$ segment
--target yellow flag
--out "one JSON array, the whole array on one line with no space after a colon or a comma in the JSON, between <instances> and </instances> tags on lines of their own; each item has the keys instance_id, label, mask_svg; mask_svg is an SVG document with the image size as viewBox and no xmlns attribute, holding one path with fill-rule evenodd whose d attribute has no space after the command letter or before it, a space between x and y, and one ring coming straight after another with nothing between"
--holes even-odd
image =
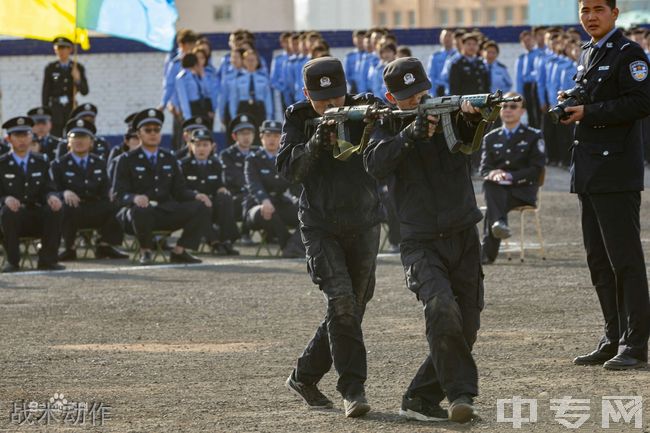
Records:
<instances>
[{"instance_id":1,"label":"yellow flag","mask_svg":"<svg viewBox=\"0 0 650 433\"><path fill-rule=\"evenodd\" d=\"M90 47L87 30L76 28L76 8L77 0L0 0L0 34L50 41L59 36L64 36L79 44L86 50Z\"/></svg>"}]
</instances>

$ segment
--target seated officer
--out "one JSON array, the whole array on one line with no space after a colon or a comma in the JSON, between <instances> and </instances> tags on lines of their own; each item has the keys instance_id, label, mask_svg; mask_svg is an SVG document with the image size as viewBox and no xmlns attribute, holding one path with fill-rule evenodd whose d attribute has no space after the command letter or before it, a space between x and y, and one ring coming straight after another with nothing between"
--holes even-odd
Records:
<instances>
[{"instance_id":1,"label":"seated officer","mask_svg":"<svg viewBox=\"0 0 650 433\"><path fill-rule=\"evenodd\" d=\"M188 156L190 149L190 144L192 140L192 134L195 130L202 129L210 131L207 126L205 121L201 116L196 116L188 119L183 122L182 127L183 131L182 138L183 143L180 149L175 152L176 158L180 160Z\"/></svg>"},{"instance_id":2,"label":"seated officer","mask_svg":"<svg viewBox=\"0 0 650 433\"><path fill-rule=\"evenodd\" d=\"M232 132L232 139L236 142L222 151L220 157L224 171L224 180L226 188L231 192L233 199L235 216L237 220L242 220L241 241L242 245L248 245L253 244L251 240L244 216L243 202L247 194L245 183L244 167L245 159L249 153L254 140L255 128L252 117L246 114L237 115L231 122L229 128Z\"/></svg>"},{"instance_id":3,"label":"seated officer","mask_svg":"<svg viewBox=\"0 0 650 433\"><path fill-rule=\"evenodd\" d=\"M117 165L114 187L116 199L122 208L117 215L122 224L126 233L135 235L139 240L141 256L140 262L143 266L152 264L152 232L156 230L174 230L183 229L182 235L171 253L170 259L171 263L201 263L199 259L189 254L186 249L196 250L199 246L202 236L209 229L211 200L205 194L195 193L187 188L177 160L171 152L160 148L161 136L161 128L165 117L161 111L151 108L138 113L132 122L141 142L141 146L120 158Z\"/></svg>"},{"instance_id":4,"label":"seated officer","mask_svg":"<svg viewBox=\"0 0 650 433\"><path fill-rule=\"evenodd\" d=\"M244 202L246 223L248 227L255 230L264 229L266 233L278 238L279 244L282 249L282 256L288 258L299 258L305 256L305 250L298 230L292 236L287 227L298 227L298 198L291 195L289 188L291 184L277 173L275 166L276 156L279 149L282 126L280 122L266 120L261 126L260 138L262 143L262 147L249 153L245 162L245 177L248 194Z\"/></svg>"},{"instance_id":5,"label":"seated officer","mask_svg":"<svg viewBox=\"0 0 650 433\"><path fill-rule=\"evenodd\" d=\"M37 107L28 111L27 114L34 122L34 126L32 130L33 136L33 141L37 142L40 148L39 152L45 157L48 162L54 161L57 147L61 139L50 134L52 127L51 117L52 115L51 109L47 107Z\"/></svg>"},{"instance_id":6,"label":"seated officer","mask_svg":"<svg viewBox=\"0 0 650 433\"><path fill-rule=\"evenodd\" d=\"M65 247L65 251L59 255L59 261L71 261L77 258L75 244L78 229L91 228L99 230L100 237L95 250L96 259L109 258L120 259L129 257L113 247L121 244L123 240L123 232L116 217L117 205L109 200L110 183L106 169L106 163L90 152L96 129L92 123L79 119L72 119L66 124L67 138L71 151L51 163L51 174L57 190L62 194L64 201L64 216L62 234Z\"/></svg>"},{"instance_id":7,"label":"seated officer","mask_svg":"<svg viewBox=\"0 0 650 433\"><path fill-rule=\"evenodd\" d=\"M188 187L196 193L202 193L208 196L213 203L212 210L212 224L206 237L212 248L213 252L224 255L239 255L238 251L233 248L233 242L240 237L234 216L232 196L223 183L223 175L221 163L213 154L215 146L211 132L203 127L193 131L190 143L190 154L181 161L181 167Z\"/></svg>"},{"instance_id":8,"label":"seated officer","mask_svg":"<svg viewBox=\"0 0 650 433\"><path fill-rule=\"evenodd\" d=\"M122 144L118 146L114 146L110 151L107 162L107 169L109 178L112 184L114 180L115 171L119 157L135 149L140 146L140 141L136 132L132 126L132 121L137 113L133 113L126 117L124 121L127 125L127 131L124 136Z\"/></svg>"},{"instance_id":9,"label":"seated officer","mask_svg":"<svg viewBox=\"0 0 650 433\"><path fill-rule=\"evenodd\" d=\"M483 138L480 172L484 179L484 193L487 206L482 253L482 264L492 264L497 257L500 241L511 236L511 231L508 225L507 214L513 208L524 205L535 205L537 197L538 181L545 164L545 156L544 141L539 130L521 124L520 119L526 110L523 102L504 103L500 115L503 126L492 131ZM505 97L518 96L518 93L508 93Z\"/></svg>"},{"instance_id":10,"label":"seated officer","mask_svg":"<svg viewBox=\"0 0 650 433\"><path fill-rule=\"evenodd\" d=\"M75 108L70 115L70 119L81 119L96 124L96 118L98 111L97 107L93 104L89 103L84 103ZM106 140L99 136L95 136L92 153L96 155L101 159L105 161L107 160L109 154L110 146ZM67 153L69 149L68 148L67 140L64 139L59 142L56 153L56 158L59 158Z\"/></svg>"},{"instance_id":11,"label":"seated officer","mask_svg":"<svg viewBox=\"0 0 650 433\"><path fill-rule=\"evenodd\" d=\"M39 252L38 269L45 270L61 270L66 268L57 263L57 252L61 234L61 226L63 218L62 202L56 193L48 172L49 166L42 156L31 154L29 150L32 139L33 120L28 117L15 117L2 124L8 134L11 151L0 157L0 224L3 235L3 245L8 259L2 272L14 272L19 270L20 255L19 250L19 237L41 237L42 247Z\"/></svg>"},{"instance_id":12,"label":"seated officer","mask_svg":"<svg viewBox=\"0 0 650 433\"><path fill-rule=\"evenodd\" d=\"M0 139L0 155L4 155L6 153L10 151L10 146L4 142L4 141L1 136Z\"/></svg>"}]
</instances>

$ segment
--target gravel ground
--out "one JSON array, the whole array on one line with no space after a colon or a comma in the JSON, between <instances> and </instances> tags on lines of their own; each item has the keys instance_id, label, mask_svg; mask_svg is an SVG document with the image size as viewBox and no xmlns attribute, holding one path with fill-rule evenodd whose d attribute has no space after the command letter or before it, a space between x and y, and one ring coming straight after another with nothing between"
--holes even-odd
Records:
<instances>
[{"instance_id":1,"label":"gravel ground","mask_svg":"<svg viewBox=\"0 0 650 433\"><path fill-rule=\"evenodd\" d=\"M244 248L242 257L229 259L207 257L202 265L141 268L124 261L82 261L57 274L33 272L0 276L0 431L213 432L397 432L516 431L511 423L497 422L497 400L517 397L538 399L538 421L525 425L518 431L565 432L550 409L550 400L567 396L590 400L590 416L580 431L650 431L650 401L645 402L642 430L621 420L608 430L601 430L602 396L650 396L650 370L608 372L599 367L574 367L570 359L593 349L601 332L602 321L596 295L589 281L579 227L577 198L566 193L567 172L552 167L542 198L542 223L548 252L545 262L532 250L523 264L500 257L496 264L486 268L486 304L475 350L480 377L480 395L475 402L482 419L470 425L430 424L403 421L397 414L402 394L427 351L421 306L406 288L398 255L380 255L375 296L369 305L364 325L369 367L367 394L373 410L363 419L346 420L341 411L342 402L335 392L335 373L328 374L321 383L322 391L335 400L335 410L309 412L283 385L297 357L324 315L324 300L307 275L304 261L251 257L254 250ZM49 428L12 424L13 404L20 401L44 403L57 392L71 402L102 402L111 412L101 427L77 426L51 422ZM644 227L644 247L650 247L650 232ZM646 198L641 220L643 224L649 205ZM512 228L518 233L518 218L512 217Z\"/></svg>"}]
</instances>

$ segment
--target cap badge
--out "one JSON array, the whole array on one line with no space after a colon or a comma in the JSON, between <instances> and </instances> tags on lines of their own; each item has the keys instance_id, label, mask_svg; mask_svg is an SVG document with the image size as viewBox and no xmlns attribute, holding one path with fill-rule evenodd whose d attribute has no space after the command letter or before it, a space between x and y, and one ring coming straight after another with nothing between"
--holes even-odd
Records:
<instances>
[{"instance_id":1,"label":"cap badge","mask_svg":"<svg viewBox=\"0 0 650 433\"><path fill-rule=\"evenodd\" d=\"M403 78L404 82L406 85L410 85L414 83L415 82L415 78L413 74L411 73L406 73Z\"/></svg>"},{"instance_id":2,"label":"cap badge","mask_svg":"<svg viewBox=\"0 0 650 433\"><path fill-rule=\"evenodd\" d=\"M326 76L322 76L320 80L320 86L321 88L325 88L330 87L332 83L331 82L330 78Z\"/></svg>"},{"instance_id":3,"label":"cap badge","mask_svg":"<svg viewBox=\"0 0 650 433\"><path fill-rule=\"evenodd\" d=\"M150 109L148 112L148 116L151 116L152 117L156 115L156 111L154 109Z\"/></svg>"},{"instance_id":4,"label":"cap badge","mask_svg":"<svg viewBox=\"0 0 650 433\"><path fill-rule=\"evenodd\" d=\"M80 127L84 126L84 121L82 119L78 119L80 120L77 120L76 124L79 128Z\"/></svg>"},{"instance_id":5,"label":"cap badge","mask_svg":"<svg viewBox=\"0 0 650 433\"><path fill-rule=\"evenodd\" d=\"M84 107L85 110L90 110L91 108L90 104L85 104Z\"/></svg>"},{"instance_id":6,"label":"cap badge","mask_svg":"<svg viewBox=\"0 0 650 433\"><path fill-rule=\"evenodd\" d=\"M19 118L17 121L18 126L19 125L23 125L25 124L25 120L23 118Z\"/></svg>"},{"instance_id":7,"label":"cap badge","mask_svg":"<svg viewBox=\"0 0 650 433\"><path fill-rule=\"evenodd\" d=\"M241 122L248 122L248 117L244 115L242 117L241 115L241 119L240 117Z\"/></svg>"},{"instance_id":8,"label":"cap badge","mask_svg":"<svg viewBox=\"0 0 650 433\"><path fill-rule=\"evenodd\" d=\"M44 114L44 110L41 108L40 107L37 111L37 114L42 115Z\"/></svg>"},{"instance_id":9,"label":"cap badge","mask_svg":"<svg viewBox=\"0 0 650 433\"><path fill-rule=\"evenodd\" d=\"M196 124L201 124L203 123L203 119L200 117L199 116L196 120Z\"/></svg>"}]
</instances>

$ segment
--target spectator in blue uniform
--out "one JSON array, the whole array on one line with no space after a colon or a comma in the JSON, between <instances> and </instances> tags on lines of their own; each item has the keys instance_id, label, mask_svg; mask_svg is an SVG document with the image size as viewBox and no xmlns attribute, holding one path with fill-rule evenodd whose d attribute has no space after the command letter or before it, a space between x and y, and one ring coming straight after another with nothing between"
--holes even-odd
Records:
<instances>
[{"instance_id":1,"label":"spectator in blue uniform","mask_svg":"<svg viewBox=\"0 0 650 433\"><path fill-rule=\"evenodd\" d=\"M536 58L541 52L536 48L533 34L527 30L521 33L519 37L520 43L526 51L519 56L516 63L516 79L517 93L524 97L528 118L528 125L538 129L541 123L539 107L539 99L537 93L537 86L534 66Z\"/></svg>"},{"instance_id":2,"label":"spectator in blue uniform","mask_svg":"<svg viewBox=\"0 0 650 433\"><path fill-rule=\"evenodd\" d=\"M366 34L366 30L357 30L353 32L353 43L356 48L346 54L344 65L345 69L345 74L348 80L348 89L350 94L356 94L358 87L357 82L356 67L364 51L364 38Z\"/></svg>"},{"instance_id":3,"label":"spectator in blue uniform","mask_svg":"<svg viewBox=\"0 0 650 433\"><path fill-rule=\"evenodd\" d=\"M247 113L253 117L255 121L255 126L259 127L264 120L273 117L273 103L271 93L270 79L262 70L257 52L253 50L249 50L243 53L243 60L244 70L239 73L235 79L229 94L229 110L232 119L238 114Z\"/></svg>"},{"instance_id":4,"label":"spectator in blue uniform","mask_svg":"<svg viewBox=\"0 0 650 433\"><path fill-rule=\"evenodd\" d=\"M441 48L430 56L427 70L432 86L430 93L435 96L442 96L445 94L446 82L442 80L442 70L447 59L458 52L454 46L454 32L450 29L443 29L440 34L440 42Z\"/></svg>"},{"instance_id":5,"label":"spectator in blue uniform","mask_svg":"<svg viewBox=\"0 0 650 433\"><path fill-rule=\"evenodd\" d=\"M217 103L216 98L216 93L212 93L214 89L214 83L206 76L203 64L207 59L203 52L199 51L196 53L191 53L184 56L182 63L184 68L178 75L175 87L178 103L184 120L194 117L199 116L206 120L208 129L212 129L215 107ZM199 55L202 60L199 60Z\"/></svg>"},{"instance_id":6,"label":"spectator in blue uniform","mask_svg":"<svg viewBox=\"0 0 650 433\"><path fill-rule=\"evenodd\" d=\"M372 88L371 89L372 93L377 97L387 102L388 102L386 97L387 89L383 77L383 73L386 65L395 60L397 51L396 45L391 42L382 44L379 50L379 54L381 59L380 63L373 69L373 73L371 84Z\"/></svg>"},{"instance_id":7,"label":"spectator in blue uniform","mask_svg":"<svg viewBox=\"0 0 650 433\"><path fill-rule=\"evenodd\" d=\"M284 78L284 66L292 53L291 48L291 40L290 42L291 33L287 32L283 32L279 38L280 45L282 50L280 54L276 55L272 60L270 74L272 88L281 95L283 95L283 92L287 84ZM287 101L281 96L281 99L283 111L287 108Z\"/></svg>"},{"instance_id":8,"label":"spectator in blue uniform","mask_svg":"<svg viewBox=\"0 0 650 433\"><path fill-rule=\"evenodd\" d=\"M482 54L486 66L490 75L490 91L493 92L500 90L506 93L510 91L513 84L507 67L502 63L497 60L500 52L498 44L493 41L487 41L482 48Z\"/></svg>"}]
</instances>

